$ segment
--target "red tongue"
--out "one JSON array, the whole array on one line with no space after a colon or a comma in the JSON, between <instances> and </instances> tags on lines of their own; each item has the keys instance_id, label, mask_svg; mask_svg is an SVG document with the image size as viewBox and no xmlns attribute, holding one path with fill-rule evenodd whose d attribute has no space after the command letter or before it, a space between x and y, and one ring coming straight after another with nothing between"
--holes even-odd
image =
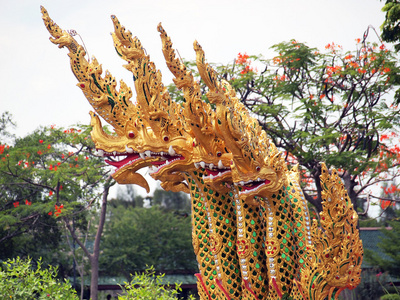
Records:
<instances>
[{"instance_id":1,"label":"red tongue","mask_svg":"<svg viewBox=\"0 0 400 300\"><path fill-rule=\"evenodd\" d=\"M120 161L117 161L105 160L105 162L117 168L123 167L122 166L132 160L136 160L139 156L136 152L135 154L128 154L126 158Z\"/></svg>"},{"instance_id":2,"label":"red tongue","mask_svg":"<svg viewBox=\"0 0 400 300\"><path fill-rule=\"evenodd\" d=\"M245 185L241 187L245 190L251 190L264 183L267 184L271 183L270 182L270 180L266 179L268 180L263 181L265 182L261 181L257 182L253 182L250 186L247 186Z\"/></svg>"},{"instance_id":3,"label":"red tongue","mask_svg":"<svg viewBox=\"0 0 400 300\"><path fill-rule=\"evenodd\" d=\"M156 165L156 166L165 164L167 161L166 160L162 160L160 161L155 161L150 164L155 165Z\"/></svg>"},{"instance_id":4,"label":"red tongue","mask_svg":"<svg viewBox=\"0 0 400 300\"><path fill-rule=\"evenodd\" d=\"M206 171L208 175L208 176L212 174L213 176L217 176L219 173L219 171L217 171L206 169Z\"/></svg>"}]
</instances>

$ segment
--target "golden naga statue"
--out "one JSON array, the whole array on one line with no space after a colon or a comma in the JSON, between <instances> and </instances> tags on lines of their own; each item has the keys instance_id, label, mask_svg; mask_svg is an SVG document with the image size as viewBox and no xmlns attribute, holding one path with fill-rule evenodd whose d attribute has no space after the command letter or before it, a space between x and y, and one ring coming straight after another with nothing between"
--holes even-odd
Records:
<instances>
[{"instance_id":1,"label":"golden naga statue","mask_svg":"<svg viewBox=\"0 0 400 300\"><path fill-rule=\"evenodd\" d=\"M43 19L52 43L68 49L72 71L78 80L78 85L96 112L91 112L92 138L98 151L115 170L112 176L119 184L137 184L149 190L147 182L137 171L148 166L152 177L161 181L164 189L189 193L192 201L192 240L199 267L198 292L201 299L280 299L286 295L295 299L337 299L342 290L355 288L360 281L363 250L357 227L358 217L336 171L329 172L323 163L322 167L321 184L323 191L323 210L320 214L320 223L310 219L308 207L300 186L297 166L288 167L277 148L268 138L256 119L252 118L228 82L219 79L216 73L206 62L202 47L195 41L196 63L201 77L208 88L207 97L211 103L203 102L200 88L189 69L177 58L170 39L160 23L158 27L163 46L162 50L168 67L174 76L174 85L183 92L184 100L182 104L175 103L162 83L161 74L147 55L139 40L123 27L115 16L111 16L114 28L112 35L115 48L119 56L126 61L125 68L132 73L136 92L136 102L131 102L132 90L122 80L118 91L116 81L107 70L102 76L102 67L94 57L90 62L85 58L86 52L68 32L64 31L51 20L46 10L41 7ZM103 131L99 115L115 129L111 136Z\"/></svg>"}]
</instances>

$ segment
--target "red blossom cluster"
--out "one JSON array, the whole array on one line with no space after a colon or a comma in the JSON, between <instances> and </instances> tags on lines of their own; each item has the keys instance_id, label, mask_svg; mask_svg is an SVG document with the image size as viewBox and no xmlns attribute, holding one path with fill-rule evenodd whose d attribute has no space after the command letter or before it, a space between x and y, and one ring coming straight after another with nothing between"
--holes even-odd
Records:
<instances>
[{"instance_id":1,"label":"red blossom cluster","mask_svg":"<svg viewBox=\"0 0 400 300\"><path fill-rule=\"evenodd\" d=\"M19 207L20 203L21 202L17 201L13 203L14 208ZM25 205L29 206L33 203L32 202L27 200L26 198L25 201Z\"/></svg>"},{"instance_id":2,"label":"red blossom cluster","mask_svg":"<svg viewBox=\"0 0 400 300\"><path fill-rule=\"evenodd\" d=\"M242 75L246 74L250 72L256 72L256 70L252 67L250 66L251 62L248 55L245 53L243 54L239 53L235 61L235 65L236 64L244 67L240 73Z\"/></svg>"},{"instance_id":3,"label":"red blossom cluster","mask_svg":"<svg viewBox=\"0 0 400 300\"><path fill-rule=\"evenodd\" d=\"M71 134L72 133L76 133L76 132L80 133L82 131L80 129L76 130L75 128L71 128L63 131L65 132L63 133Z\"/></svg>"},{"instance_id":4,"label":"red blossom cluster","mask_svg":"<svg viewBox=\"0 0 400 300\"><path fill-rule=\"evenodd\" d=\"M64 207L62 203L59 207L56 203L55 208L54 214L57 218L62 212L62 210ZM47 214L49 215L53 215L53 212L51 211Z\"/></svg>"},{"instance_id":5,"label":"red blossom cluster","mask_svg":"<svg viewBox=\"0 0 400 300\"><path fill-rule=\"evenodd\" d=\"M400 191L400 187L399 189L396 185L392 184L391 186L387 187L382 187L384 192L386 195L395 193Z\"/></svg>"}]
</instances>

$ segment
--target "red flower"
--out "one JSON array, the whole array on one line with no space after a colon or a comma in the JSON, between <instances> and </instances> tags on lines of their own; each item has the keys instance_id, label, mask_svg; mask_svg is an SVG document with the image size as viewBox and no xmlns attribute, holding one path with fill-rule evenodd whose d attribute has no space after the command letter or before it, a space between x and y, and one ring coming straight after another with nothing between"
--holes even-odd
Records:
<instances>
[{"instance_id":1,"label":"red flower","mask_svg":"<svg viewBox=\"0 0 400 300\"><path fill-rule=\"evenodd\" d=\"M51 210L48 214L48 215L52 215L52 214Z\"/></svg>"},{"instance_id":2,"label":"red flower","mask_svg":"<svg viewBox=\"0 0 400 300\"><path fill-rule=\"evenodd\" d=\"M53 191L49 191L49 196L52 196L53 195Z\"/></svg>"},{"instance_id":3,"label":"red flower","mask_svg":"<svg viewBox=\"0 0 400 300\"><path fill-rule=\"evenodd\" d=\"M49 150L51 147L50 143L47 147Z\"/></svg>"},{"instance_id":4,"label":"red flower","mask_svg":"<svg viewBox=\"0 0 400 300\"><path fill-rule=\"evenodd\" d=\"M43 141L44 140L39 140L39 144L40 142L42 145Z\"/></svg>"},{"instance_id":5,"label":"red flower","mask_svg":"<svg viewBox=\"0 0 400 300\"><path fill-rule=\"evenodd\" d=\"M15 208L19 206L19 202L14 202L13 204Z\"/></svg>"},{"instance_id":6,"label":"red flower","mask_svg":"<svg viewBox=\"0 0 400 300\"><path fill-rule=\"evenodd\" d=\"M25 202L26 206L27 205L29 206L33 203L31 202L26 199Z\"/></svg>"}]
</instances>

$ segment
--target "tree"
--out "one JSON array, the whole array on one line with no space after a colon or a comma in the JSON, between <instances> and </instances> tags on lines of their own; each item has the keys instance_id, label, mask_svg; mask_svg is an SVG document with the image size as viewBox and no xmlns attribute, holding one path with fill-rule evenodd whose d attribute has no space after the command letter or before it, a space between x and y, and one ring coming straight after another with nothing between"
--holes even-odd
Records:
<instances>
[{"instance_id":1,"label":"tree","mask_svg":"<svg viewBox=\"0 0 400 300\"><path fill-rule=\"evenodd\" d=\"M397 218L386 222L392 229L382 228L382 231L384 236L378 243L379 247L385 255L385 256L380 255L369 250L366 250L365 257L371 264L381 268L382 270L387 271L391 274L394 275L400 274L400 257L399 253L400 229L400 224L399 220L400 214L397 210Z\"/></svg>"},{"instance_id":2,"label":"tree","mask_svg":"<svg viewBox=\"0 0 400 300\"><path fill-rule=\"evenodd\" d=\"M131 273L135 272L144 271L149 266L153 266L158 272L185 271L192 271L197 269L196 261L191 243L191 221L189 217L182 217L172 212L164 211L157 206L153 206L149 208L139 208L131 206L118 205L120 206L110 208L110 220L107 224L102 245L102 255L101 260L102 268L106 274L123 275L128 279Z\"/></svg>"},{"instance_id":3,"label":"tree","mask_svg":"<svg viewBox=\"0 0 400 300\"><path fill-rule=\"evenodd\" d=\"M398 43L400 39L400 2L397 0L386 0L386 2L382 10L382 11L386 13L384 22L381 27L382 28L382 32L381 36L384 41L389 42L395 43L395 50L398 51L400 50L400 43Z\"/></svg>"},{"instance_id":4,"label":"tree","mask_svg":"<svg viewBox=\"0 0 400 300\"><path fill-rule=\"evenodd\" d=\"M398 169L400 148L394 143L398 136L399 122L398 95L394 99L391 93L399 83L399 68L394 53L382 45L368 43L366 38L362 41L357 38L357 50L345 53L340 46L333 43L327 45L324 52L293 40L277 44L272 47L278 54L271 59L266 59L261 56L251 56L240 53L233 63L214 67L221 76L230 82L243 103L258 119L260 123L277 147L283 150L286 160L290 163L299 163L302 174L303 190L308 201L321 211L320 162L326 162L328 167L334 167L338 170L352 201L357 209L357 199L372 186L382 181L391 180L399 175Z\"/></svg>"},{"instance_id":5,"label":"tree","mask_svg":"<svg viewBox=\"0 0 400 300\"><path fill-rule=\"evenodd\" d=\"M50 226L54 236L58 234L60 221L68 229L69 233L82 249L89 259L91 267L91 295L93 299L97 299L98 264L100 245L100 240L105 220L108 193L110 187L113 183L109 176L109 169L104 167L103 159L94 154L94 145L90 138L90 126L79 125L73 128L65 129L54 126L40 128L23 138L17 138L10 145L3 144L0 148L0 220L3 230L0 237L0 243L8 242L18 236L31 234L41 226ZM80 239L78 232L84 232L86 228L86 214L89 210L100 214L93 250L91 253ZM97 203L101 198L101 206Z\"/></svg>"},{"instance_id":6,"label":"tree","mask_svg":"<svg viewBox=\"0 0 400 300\"><path fill-rule=\"evenodd\" d=\"M161 189L156 189L153 196L151 200L151 205L158 205L163 208L169 211L173 211L177 213L187 214L186 215L190 214L191 208L191 203L189 198L187 194L180 192L165 191Z\"/></svg>"}]
</instances>

